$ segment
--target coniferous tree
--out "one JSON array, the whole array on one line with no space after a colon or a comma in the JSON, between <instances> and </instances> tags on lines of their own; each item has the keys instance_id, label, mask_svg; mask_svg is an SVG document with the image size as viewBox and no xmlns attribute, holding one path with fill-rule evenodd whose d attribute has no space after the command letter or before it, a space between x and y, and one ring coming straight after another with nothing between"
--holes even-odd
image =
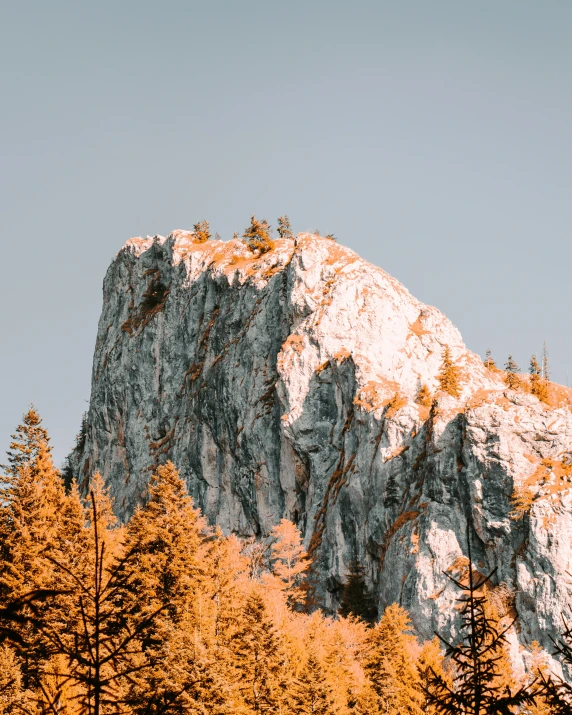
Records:
<instances>
[{"instance_id":1,"label":"coniferous tree","mask_svg":"<svg viewBox=\"0 0 572 715\"><path fill-rule=\"evenodd\" d=\"M37 680L49 712L56 713L65 687L71 692L71 700L76 703L82 715L120 714L130 708L132 712L151 715L170 711L180 692L166 694L162 691L148 689L143 697L134 687L134 677L158 664L147 658L143 645L148 639L156 619L166 606L126 620L123 610L124 604L123 594L130 591L137 574L137 552L134 548L117 559L110 560L106 547L115 541L104 533L113 529L105 500L97 497L92 489L89 529L92 535L87 573L77 573L64 562L48 556L55 569L68 575L77 586L75 596L77 609L82 616L70 634L49 619L43 619L39 627L53 654L52 664L60 658L60 668L45 671ZM46 676L50 676L57 687L53 692L46 686Z\"/></svg>"},{"instance_id":2,"label":"coniferous tree","mask_svg":"<svg viewBox=\"0 0 572 715\"><path fill-rule=\"evenodd\" d=\"M32 405L24 415L21 424L17 427L15 432L12 436L12 440L8 452L8 465L0 465L5 472L9 482L10 477L18 477L18 469L25 466L29 466L34 462L38 455L40 445L44 444L49 448L49 437L47 431L42 425L42 418Z\"/></svg>"},{"instance_id":3,"label":"coniferous tree","mask_svg":"<svg viewBox=\"0 0 572 715\"><path fill-rule=\"evenodd\" d=\"M338 613L343 617L353 616L361 619L366 622L370 623L374 621L377 615L377 609L375 601L368 588L365 578L364 568L357 560L353 560L350 564L347 577L343 587L342 596Z\"/></svg>"},{"instance_id":4,"label":"coniferous tree","mask_svg":"<svg viewBox=\"0 0 572 715\"><path fill-rule=\"evenodd\" d=\"M407 614L398 604L391 604L385 611L379 623L371 629L369 636L369 648L365 665L365 669L376 695L379 711L391 715L422 715L422 699L420 679L417 671L415 653L417 646L416 638L411 634L412 627Z\"/></svg>"},{"instance_id":5,"label":"coniferous tree","mask_svg":"<svg viewBox=\"0 0 572 715\"><path fill-rule=\"evenodd\" d=\"M492 357L491 350L487 348L484 363L485 367L490 370L491 369L495 369L496 367L495 361Z\"/></svg>"},{"instance_id":6,"label":"coniferous tree","mask_svg":"<svg viewBox=\"0 0 572 715\"><path fill-rule=\"evenodd\" d=\"M300 604L304 597L304 592L301 587L304 574L308 571L310 564L306 551L303 545L300 531L290 520L282 519L279 525L273 528L271 534L274 539L271 548L272 572L280 589L284 591L291 605Z\"/></svg>"},{"instance_id":7,"label":"coniferous tree","mask_svg":"<svg viewBox=\"0 0 572 715\"><path fill-rule=\"evenodd\" d=\"M296 682L292 699L291 711L296 715L330 715L334 712L333 708L334 702L331 688L325 677L325 673L319 661L314 655L310 655Z\"/></svg>"},{"instance_id":8,"label":"coniferous tree","mask_svg":"<svg viewBox=\"0 0 572 715\"><path fill-rule=\"evenodd\" d=\"M400 495L398 486L395 477L394 473L391 473L388 479L385 491L383 503L385 508L389 509L398 505L400 500Z\"/></svg>"},{"instance_id":9,"label":"coniferous tree","mask_svg":"<svg viewBox=\"0 0 572 715\"><path fill-rule=\"evenodd\" d=\"M505 374L505 384L511 389L517 389L520 385L520 379L517 373L520 373L520 368L514 360L510 354L505 365L506 376Z\"/></svg>"},{"instance_id":10,"label":"coniferous tree","mask_svg":"<svg viewBox=\"0 0 572 715\"><path fill-rule=\"evenodd\" d=\"M0 646L0 714L7 715L10 713L25 712L30 704L29 700L29 695L24 688L20 661L14 649L5 643Z\"/></svg>"},{"instance_id":11,"label":"coniferous tree","mask_svg":"<svg viewBox=\"0 0 572 715\"><path fill-rule=\"evenodd\" d=\"M211 237L210 226L208 221L204 220L200 221L193 226L193 231L194 237L197 242L203 243L208 241Z\"/></svg>"},{"instance_id":12,"label":"coniferous tree","mask_svg":"<svg viewBox=\"0 0 572 715\"><path fill-rule=\"evenodd\" d=\"M543 402L548 402L548 389L547 382L542 375L542 370L534 353L531 357L529 372L530 372L530 383L531 393Z\"/></svg>"},{"instance_id":13,"label":"coniferous tree","mask_svg":"<svg viewBox=\"0 0 572 715\"><path fill-rule=\"evenodd\" d=\"M251 218L251 224L244 232L243 237L249 248L252 252L261 255L269 251L274 247L270 233L270 226L266 220L258 220L254 214Z\"/></svg>"},{"instance_id":14,"label":"coniferous tree","mask_svg":"<svg viewBox=\"0 0 572 715\"><path fill-rule=\"evenodd\" d=\"M122 606L129 619L140 619L160 609L146 633L145 654L153 662L161 663L162 667L144 675L138 685L141 701L145 703L144 690L150 687L165 700L181 692L181 702L192 708L194 696L199 692L194 686L208 687L209 676L204 671L208 668L203 647L194 636L196 630L206 630L201 609L206 603L199 593L206 550L202 533L205 525L174 465L169 462L158 468L150 483L148 500L144 507L138 509L127 525L125 539L125 551L134 554L135 568L127 581L128 587L122 594ZM134 569L130 561L125 568Z\"/></svg>"},{"instance_id":15,"label":"coniferous tree","mask_svg":"<svg viewBox=\"0 0 572 715\"><path fill-rule=\"evenodd\" d=\"M549 712L554 715L572 715L572 686L569 682L551 674L547 670L539 666L538 671L543 687L543 693L545 701L550 708ZM555 648L554 655L558 655L561 659L568 667L572 666L572 629L567 621L564 619L564 629L559 640L555 642Z\"/></svg>"},{"instance_id":16,"label":"coniferous tree","mask_svg":"<svg viewBox=\"0 0 572 715\"><path fill-rule=\"evenodd\" d=\"M281 238L292 239L294 238L291 228L290 222L288 217L289 216L285 215L278 218L278 223L277 232Z\"/></svg>"},{"instance_id":17,"label":"coniferous tree","mask_svg":"<svg viewBox=\"0 0 572 715\"><path fill-rule=\"evenodd\" d=\"M243 703L251 712L276 711L285 696L283 665L283 658L278 633L269 616L262 597L254 590L247 600L240 618L237 631L233 635L230 646L233 657L231 662L234 673L235 690L240 694Z\"/></svg>"},{"instance_id":18,"label":"coniferous tree","mask_svg":"<svg viewBox=\"0 0 572 715\"><path fill-rule=\"evenodd\" d=\"M506 641L506 633L513 624L500 630L498 622L487 614L487 598L483 591L493 575L494 571L487 576L475 575L471 554L470 541L468 541L468 576L466 584L447 574L447 577L464 593L459 599L461 606L461 624L462 640L455 645L439 636L446 649L446 655L455 665L457 672L452 684L434 670L430 670L424 689L427 700L439 714L462 715L510 715L517 712L519 707L535 703L534 683L514 689L499 684L500 666Z\"/></svg>"},{"instance_id":19,"label":"coniferous tree","mask_svg":"<svg viewBox=\"0 0 572 715\"><path fill-rule=\"evenodd\" d=\"M416 403L423 407L427 408L431 408L432 401L431 394L426 384L422 384L418 391L415 399Z\"/></svg>"},{"instance_id":20,"label":"coniferous tree","mask_svg":"<svg viewBox=\"0 0 572 715\"><path fill-rule=\"evenodd\" d=\"M460 376L459 369L453 362L451 356L450 349L447 345L443 351L442 365L438 377L441 389L454 397L459 397L460 393Z\"/></svg>"}]
</instances>

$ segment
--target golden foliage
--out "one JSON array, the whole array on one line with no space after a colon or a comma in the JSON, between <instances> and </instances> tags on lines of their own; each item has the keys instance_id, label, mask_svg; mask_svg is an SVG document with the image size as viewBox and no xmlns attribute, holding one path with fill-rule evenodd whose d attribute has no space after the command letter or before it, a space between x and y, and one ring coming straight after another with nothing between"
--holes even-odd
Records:
<instances>
[{"instance_id":1,"label":"golden foliage","mask_svg":"<svg viewBox=\"0 0 572 715\"><path fill-rule=\"evenodd\" d=\"M451 356L450 349L447 345L443 351L442 364L438 378L441 389L442 390L454 397L460 397L460 370L453 362Z\"/></svg>"},{"instance_id":2,"label":"golden foliage","mask_svg":"<svg viewBox=\"0 0 572 715\"><path fill-rule=\"evenodd\" d=\"M252 715L257 712L312 713L343 715L381 713L418 715L435 712L425 700L422 684L429 668L447 681L451 673L436 640L420 644L413 631L407 613L397 604L390 605L373 628L357 618L332 618L320 611L303 612L303 587L310 565L297 525L284 519L271 531L272 541L244 541L208 527L172 462L156 468L146 499L124 527L118 523L102 476L95 474L91 481L91 509L87 509L75 482L66 494L60 473L53 468L47 436L38 417L29 413L14 439L8 475L2 488L0 518L0 607L16 596L37 588L50 588L58 592L37 605L38 621L21 625L24 644L0 645L0 712L59 712L66 715L94 713L89 704L98 687L107 699L102 712L136 715L161 711L209 715ZM503 585L491 590L491 605L501 617L510 617L514 594ZM572 468L565 459L542 462L547 487L557 478L570 479ZM404 511L387 531L384 548L399 530L418 517L419 511ZM336 485L352 467L353 457L341 460L334 475ZM507 659L501 667L503 682L511 683L514 676ZM461 559L450 571L466 575L467 561ZM418 536L412 535L412 550L418 549Z\"/></svg>"}]
</instances>

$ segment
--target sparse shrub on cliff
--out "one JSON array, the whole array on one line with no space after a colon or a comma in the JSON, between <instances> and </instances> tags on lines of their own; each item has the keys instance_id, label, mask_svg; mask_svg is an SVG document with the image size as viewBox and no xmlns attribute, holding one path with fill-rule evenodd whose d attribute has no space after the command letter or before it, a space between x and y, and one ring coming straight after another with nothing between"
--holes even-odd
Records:
<instances>
[{"instance_id":1,"label":"sparse shrub on cliff","mask_svg":"<svg viewBox=\"0 0 572 715\"><path fill-rule=\"evenodd\" d=\"M202 243L208 241L211 237L209 222L205 220L199 222L193 225L193 229L194 237L197 242Z\"/></svg>"},{"instance_id":2,"label":"sparse shrub on cliff","mask_svg":"<svg viewBox=\"0 0 572 715\"><path fill-rule=\"evenodd\" d=\"M505 376L505 383L509 389L518 389L521 385L521 381L517 373L521 370L511 355L509 355L505 366L506 375Z\"/></svg>"},{"instance_id":3,"label":"sparse shrub on cliff","mask_svg":"<svg viewBox=\"0 0 572 715\"><path fill-rule=\"evenodd\" d=\"M442 363L440 372L438 378L441 389L445 392L455 397L459 397L460 393L460 372L458 367L454 364L452 360L449 346L446 346L443 351Z\"/></svg>"},{"instance_id":4,"label":"sparse shrub on cliff","mask_svg":"<svg viewBox=\"0 0 572 715\"><path fill-rule=\"evenodd\" d=\"M261 255L270 251L274 246L270 233L270 226L266 220L258 220L254 214L251 218L251 224L244 232L243 237L249 249L254 253Z\"/></svg>"},{"instance_id":5,"label":"sparse shrub on cliff","mask_svg":"<svg viewBox=\"0 0 572 715\"><path fill-rule=\"evenodd\" d=\"M419 389L416 396L415 401L418 405L426 408L430 408L432 403L432 397L428 387L424 384L422 384Z\"/></svg>"},{"instance_id":6,"label":"sparse shrub on cliff","mask_svg":"<svg viewBox=\"0 0 572 715\"><path fill-rule=\"evenodd\" d=\"M517 521L529 513L535 498L534 492L526 485L523 485L515 488L511 497L511 501L512 509L509 515L511 519Z\"/></svg>"},{"instance_id":7,"label":"sparse shrub on cliff","mask_svg":"<svg viewBox=\"0 0 572 715\"><path fill-rule=\"evenodd\" d=\"M335 241L337 241L337 239L334 233L328 233L327 235L326 233L326 238Z\"/></svg>"},{"instance_id":8,"label":"sparse shrub on cliff","mask_svg":"<svg viewBox=\"0 0 572 715\"><path fill-rule=\"evenodd\" d=\"M278 223L277 230L278 234L281 238L292 239L294 238L291 228L291 224L287 215L285 215L278 218Z\"/></svg>"},{"instance_id":9,"label":"sparse shrub on cliff","mask_svg":"<svg viewBox=\"0 0 572 715\"><path fill-rule=\"evenodd\" d=\"M484 364L487 369L491 370L496 368L496 364L493 358L492 357L491 350L487 349L485 357Z\"/></svg>"},{"instance_id":10,"label":"sparse shrub on cliff","mask_svg":"<svg viewBox=\"0 0 572 715\"><path fill-rule=\"evenodd\" d=\"M542 375L540 366L534 353L531 357L529 370L530 374L530 385L531 393L543 402L548 403L549 397L548 385L547 381Z\"/></svg>"}]
</instances>

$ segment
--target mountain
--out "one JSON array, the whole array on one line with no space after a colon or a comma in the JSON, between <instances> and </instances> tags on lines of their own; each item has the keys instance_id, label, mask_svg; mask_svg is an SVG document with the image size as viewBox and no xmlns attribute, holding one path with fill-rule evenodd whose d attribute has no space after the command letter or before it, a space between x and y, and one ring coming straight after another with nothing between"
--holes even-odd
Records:
<instances>
[{"instance_id":1,"label":"mountain","mask_svg":"<svg viewBox=\"0 0 572 715\"><path fill-rule=\"evenodd\" d=\"M283 516L299 524L320 577L319 595L326 608L335 608L351 560L362 563L381 609L395 600L409 610L416 629L422 636L456 632L453 604L458 592L445 574L460 577L467 566L467 534L471 535L475 564L482 572L495 569L491 597L502 615L519 615L518 626L510 631L514 655L537 639L547 649L560 631L570 598L572 514L571 391L551 383L544 403L530 393L529 376L521 376L519 389L507 389L502 370L490 369L464 346L460 333L440 311L417 301L397 280L330 239L310 234L275 241L273 250L257 257L240 240L197 242L192 232L176 231L169 236L130 239L108 269L94 358L90 407L69 464L85 490L92 474L99 469L112 490L119 515L126 518L136 507L156 466L169 458L180 468L196 501L210 521L242 536L265 536ZM446 346L461 379L458 398L441 391L438 379ZM416 403L422 385L428 388L432 400Z\"/></svg>"}]
</instances>

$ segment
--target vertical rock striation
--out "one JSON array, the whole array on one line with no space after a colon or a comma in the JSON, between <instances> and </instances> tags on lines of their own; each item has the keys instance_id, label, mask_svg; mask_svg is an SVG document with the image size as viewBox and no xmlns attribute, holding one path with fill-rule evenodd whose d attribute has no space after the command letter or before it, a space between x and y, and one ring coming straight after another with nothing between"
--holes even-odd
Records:
<instances>
[{"instance_id":1,"label":"vertical rock striation","mask_svg":"<svg viewBox=\"0 0 572 715\"><path fill-rule=\"evenodd\" d=\"M356 557L365 567L381 607L396 600L409 610L420 634L455 630L450 608L457 594L444 574L460 575L466 567L466 533L472 534L477 565L483 571L496 568L493 593L502 612L519 614L519 625L512 635L514 649L537 640L548 648L570 600L572 509L571 401L569 391L552 385L550 407L524 390L507 390L501 371L486 369L480 359L465 348L458 330L438 310L420 303L396 280L333 241L308 234L276 241L274 250L257 258L239 241L198 243L191 232L177 231L165 238L130 239L108 269L94 359L91 400L81 438L69 461L83 488L96 470L101 471L114 496L120 516L127 517L142 497L154 467L168 458L176 463L208 520L240 535L266 536L282 516L298 522L321 577L325 607L335 607L348 565ZM457 399L439 391L438 376L445 345L461 372L461 395ZM415 403L421 385L427 385L434 399L431 408Z\"/></svg>"}]
</instances>

